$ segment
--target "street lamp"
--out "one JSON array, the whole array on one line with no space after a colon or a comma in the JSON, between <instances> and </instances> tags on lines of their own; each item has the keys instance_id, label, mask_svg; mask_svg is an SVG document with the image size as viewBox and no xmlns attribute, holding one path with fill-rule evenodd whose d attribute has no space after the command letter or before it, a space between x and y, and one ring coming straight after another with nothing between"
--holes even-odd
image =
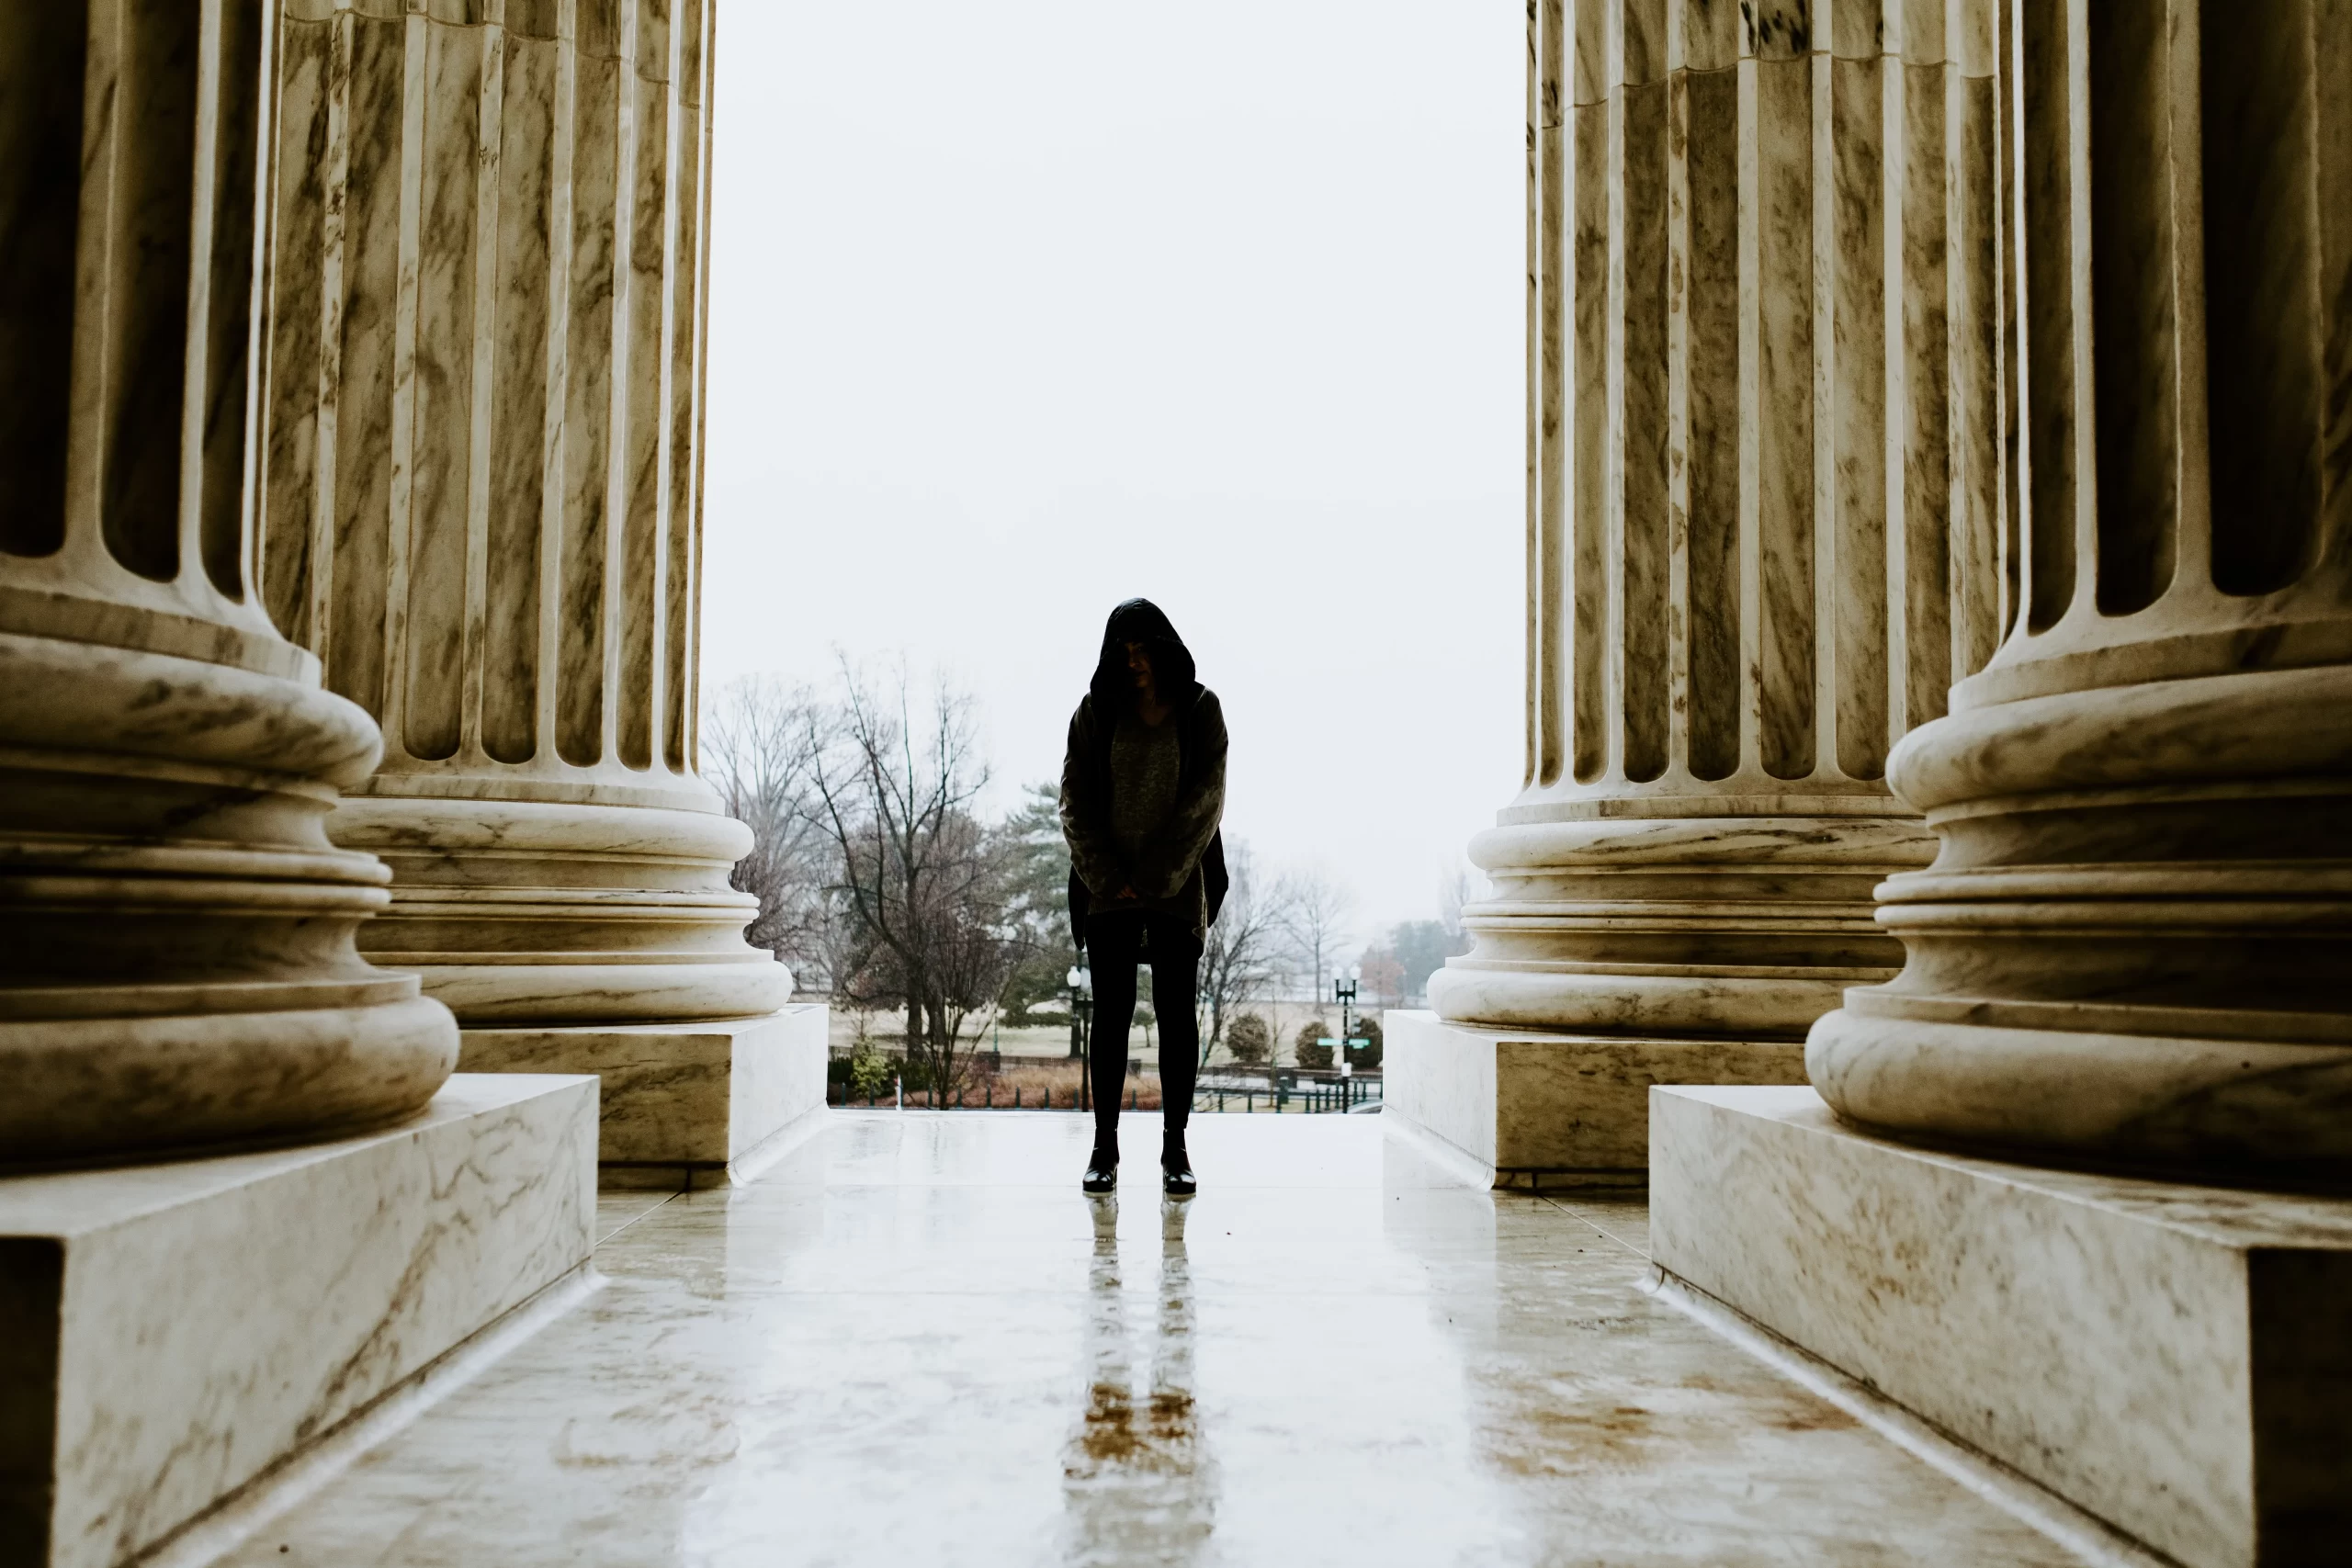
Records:
<instances>
[{"instance_id":1,"label":"street lamp","mask_svg":"<svg viewBox=\"0 0 2352 1568\"><path fill-rule=\"evenodd\" d=\"M1357 998L1361 974L1360 965L1351 965L1340 972L1334 982L1335 998L1341 1008L1342 1021L1338 1055L1338 1067L1340 1076L1344 1078L1351 1076L1351 1067L1346 1054L1353 1043L1351 1012Z\"/></svg>"}]
</instances>

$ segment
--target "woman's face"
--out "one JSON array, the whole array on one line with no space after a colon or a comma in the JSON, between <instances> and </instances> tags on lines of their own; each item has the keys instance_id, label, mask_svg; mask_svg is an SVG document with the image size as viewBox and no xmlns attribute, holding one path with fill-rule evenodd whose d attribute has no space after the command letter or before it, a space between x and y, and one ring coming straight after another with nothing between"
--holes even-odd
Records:
<instances>
[{"instance_id":1,"label":"woman's face","mask_svg":"<svg viewBox=\"0 0 2352 1568\"><path fill-rule=\"evenodd\" d=\"M1154 673L1148 651L1144 643L1130 640L1125 644L1126 666L1135 688L1142 693L1152 691Z\"/></svg>"}]
</instances>

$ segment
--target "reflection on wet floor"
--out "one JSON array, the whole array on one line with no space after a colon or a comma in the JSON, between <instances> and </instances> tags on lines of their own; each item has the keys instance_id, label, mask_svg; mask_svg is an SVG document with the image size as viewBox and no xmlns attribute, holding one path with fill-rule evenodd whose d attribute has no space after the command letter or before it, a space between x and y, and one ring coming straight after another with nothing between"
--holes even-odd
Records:
<instances>
[{"instance_id":1,"label":"reflection on wet floor","mask_svg":"<svg viewBox=\"0 0 2352 1568\"><path fill-rule=\"evenodd\" d=\"M1064 1492L1071 1529L1065 1562L1081 1564L1189 1564L1204 1562L1214 1531L1217 1480L1212 1447L1204 1439L1193 1393L1193 1303L1184 1241L1189 1201L1158 1199L1161 1237L1155 1285L1156 1307L1140 1356L1129 1323L1130 1294L1123 1287L1117 1233L1119 1199L1113 1194L1088 1199L1094 1231L1083 1363L1090 1373L1085 1405L1064 1461Z\"/></svg>"},{"instance_id":2,"label":"reflection on wet floor","mask_svg":"<svg viewBox=\"0 0 2352 1568\"><path fill-rule=\"evenodd\" d=\"M1089 1136L1079 1116L850 1112L749 1189L605 1201L596 1263L606 1286L230 1553L232 1563L396 1568L773 1568L792 1564L2062 1564L2075 1559L1645 1293L1639 1200L1559 1201L1461 1187L1367 1117L1202 1118L1193 1131L1201 1196L1165 1205L1144 1169L1121 1198L1091 1202L1076 1190ZM1127 1137L1148 1148L1155 1130L1137 1117Z\"/></svg>"}]
</instances>

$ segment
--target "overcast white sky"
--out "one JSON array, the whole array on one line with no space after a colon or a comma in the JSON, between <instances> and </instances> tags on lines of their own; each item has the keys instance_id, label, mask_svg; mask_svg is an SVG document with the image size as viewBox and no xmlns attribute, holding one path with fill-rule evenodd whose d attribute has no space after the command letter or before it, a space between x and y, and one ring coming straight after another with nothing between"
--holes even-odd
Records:
<instances>
[{"instance_id":1,"label":"overcast white sky","mask_svg":"<svg viewBox=\"0 0 2352 1568\"><path fill-rule=\"evenodd\" d=\"M1516 789L1521 753L1522 7L1498 0L1195 0L1182 7L1083 0L736 0L720 17L703 662L706 692L752 671L824 679L834 646L944 672L982 702L995 776L1005 788L1052 777L1111 605L1141 593L1166 608L1225 704L1233 738L1227 828L1273 863L1323 863L1359 895L1358 933L1434 913L1439 879Z\"/></svg>"}]
</instances>

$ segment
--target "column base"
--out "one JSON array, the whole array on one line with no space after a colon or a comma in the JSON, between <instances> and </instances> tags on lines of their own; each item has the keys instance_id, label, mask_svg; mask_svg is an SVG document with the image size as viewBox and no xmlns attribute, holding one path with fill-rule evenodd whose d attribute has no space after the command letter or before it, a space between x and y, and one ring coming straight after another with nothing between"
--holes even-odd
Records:
<instances>
[{"instance_id":1,"label":"column base","mask_svg":"<svg viewBox=\"0 0 2352 1568\"><path fill-rule=\"evenodd\" d=\"M1483 1167L1496 1187L1533 1190L1643 1186L1648 1180L1650 1089L1653 1085L1694 1083L1802 1084L1804 1076L1803 1042L1622 1037L1505 1030L1446 1022L1429 1010L1384 1013L1384 1116L1400 1118Z\"/></svg>"},{"instance_id":2,"label":"column base","mask_svg":"<svg viewBox=\"0 0 2352 1568\"><path fill-rule=\"evenodd\" d=\"M598 1150L601 1183L613 1188L689 1190L751 1181L824 1118L829 1010L824 1004L793 1004L767 1015L704 1023L475 1028L462 1030L459 1071L473 1073L594 1073L602 1083Z\"/></svg>"},{"instance_id":3,"label":"column base","mask_svg":"<svg viewBox=\"0 0 2352 1568\"><path fill-rule=\"evenodd\" d=\"M1907 1147L1840 1123L1810 1088L1661 1089L1652 1097L1652 1252L1659 1267L2090 1514L2191 1568L2239 1568L2337 1562L2352 1521L2352 1202L2033 1168Z\"/></svg>"},{"instance_id":4,"label":"column base","mask_svg":"<svg viewBox=\"0 0 2352 1568\"><path fill-rule=\"evenodd\" d=\"M753 953L743 962L658 964L444 963L432 952L366 951L368 961L417 974L427 995L449 1008L463 1027L530 1028L538 1021L558 1017L586 1027L625 1027L646 1017L700 1022L763 1015L788 1001L794 991L791 971L765 954Z\"/></svg>"},{"instance_id":5,"label":"column base","mask_svg":"<svg viewBox=\"0 0 2352 1568\"><path fill-rule=\"evenodd\" d=\"M485 1327L585 1264L592 1246L594 1083L576 1077L452 1077L420 1117L389 1132L266 1153L0 1180L0 1562L59 1568L109 1568L153 1548L293 1453L323 1437Z\"/></svg>"}]
</instances>

